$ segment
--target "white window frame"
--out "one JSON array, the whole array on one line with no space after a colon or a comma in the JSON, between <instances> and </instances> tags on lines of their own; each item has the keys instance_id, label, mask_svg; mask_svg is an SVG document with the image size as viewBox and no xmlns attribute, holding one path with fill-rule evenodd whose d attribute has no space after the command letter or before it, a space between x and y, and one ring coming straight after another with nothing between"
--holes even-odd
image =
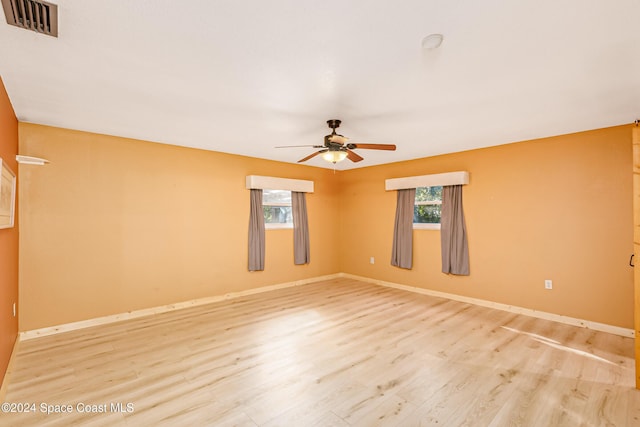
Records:
<instances>
[{"instance_id":1,"label":"white window frame","mask_svg":"<svg viewBox=\"0 0 640 427\"><path fill-rule=\"evenodd\" d=\"M267 223L265 220L265 230L282 229L293 229L293 217L292 222L288 223ZM285 203L281 202L281 203L275 202L277 203L265 203L263 197L263 202L262 206L292 207L292 203ZM270 190L285 191L289 190L274 189ZM269 191L269 189L265 189L262 191ZM264 220L264 215L263 218Z\"/></svg>"},{"instance_id":2,"label":"white window frame","mask_svg":"<svg viewBox=\"0 0 640 427\"><path fill-rule=\"evenodd\" d=\"M437 230L441 229L441 223L417 223L413 222L413 229ZM416 202L414 198L414 206L427 205L442 205L442 200L436 201L417 201ZM429 188L424 186L423 186L417 188L421 188ZM430 187L436 187L435 185Z\"/></svg>"}]
</instances>

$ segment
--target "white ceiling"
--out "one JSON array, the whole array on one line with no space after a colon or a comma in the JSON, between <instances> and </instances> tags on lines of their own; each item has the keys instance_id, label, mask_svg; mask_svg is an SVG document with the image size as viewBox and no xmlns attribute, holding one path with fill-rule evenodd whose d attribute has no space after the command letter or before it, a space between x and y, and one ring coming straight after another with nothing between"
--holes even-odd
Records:
<instances>
[{"instance_id":1,"label":"white ceiling","mask_svg":"<svg viewBox=\"0 0 640 427\"><path fill-rule=\"evenodd\" d=\"M336 169L347 169L628 123L640 116L640 0L408 0L404 1L216 0L183 1L139 0L59 0L59 38L54 38L0 23L0 72L19 120L23 121L290 162L294 162L312 152L312 148L274 149L278 145L322 144L328 130L326 119L342 119L339 131L353 142L395 143L397 152L357 150L366 159L357 165L345 160ZM430 51L421 49L422 38L432 33L444 34L442 47ZM330 164L317 157L306 164L332 168Z\"/></svg>"}]
</instances>

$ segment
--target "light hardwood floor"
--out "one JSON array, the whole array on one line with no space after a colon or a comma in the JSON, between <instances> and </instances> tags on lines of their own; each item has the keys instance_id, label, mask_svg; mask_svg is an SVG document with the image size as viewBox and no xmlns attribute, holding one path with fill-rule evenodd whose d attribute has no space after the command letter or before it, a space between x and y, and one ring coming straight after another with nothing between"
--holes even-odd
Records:
<instances>
[{"instance_id":1,"label":"light hardwood floor","mask_svg":"<svg viewBox=\"0 0 640 427\"><path fill-rule=\"evenodd\" d=\"M0 426L118 426L302 426L640 426L640 392L635 389L633 339L347 279L336 279L148 317L21 342L11 372L6 402L36 403L36 413L0 414ZM70 404L74 413L45 415L40 404ZM107 413L79 413L79 404L106 405ZM132 404L132 412L111 412L110 403Z\"/></svg>"}]
</instances>

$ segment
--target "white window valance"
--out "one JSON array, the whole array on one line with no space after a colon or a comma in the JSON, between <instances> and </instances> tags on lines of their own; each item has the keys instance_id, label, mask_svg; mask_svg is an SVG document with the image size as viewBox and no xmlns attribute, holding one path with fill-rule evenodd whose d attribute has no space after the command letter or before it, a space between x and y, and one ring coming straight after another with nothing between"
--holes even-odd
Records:
<instances>
[{"instance_id":1,"label":"white window valance","mask_svg":"<svg viewBox=\"0 0 640 427\"><path fill-rule=\"evenodd\" d=\"M314 181L264 176L251 175L246 177L246 189L261 189L284 190L297 192L314 193Z\"/></svg>"},{"instance_id":2,"label":"white window valance","mask_svg":"<svg viewBox=\"0 0 640 427\"><path fill-rule=\"evenodd\" d=\"M393 178L385 180L385 190L389 191L394 190L414 188L440 186L465 185L469 183L469 173L466 171L453 172L418 176L398 178Z\"/></svg>"}]
</instances>

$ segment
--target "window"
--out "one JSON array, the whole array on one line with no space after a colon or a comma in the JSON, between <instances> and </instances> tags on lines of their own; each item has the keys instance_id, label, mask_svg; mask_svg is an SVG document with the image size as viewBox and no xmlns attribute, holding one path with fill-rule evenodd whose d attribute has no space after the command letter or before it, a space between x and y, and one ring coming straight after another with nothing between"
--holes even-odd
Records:
<instances>
[{"instance_id":1,"label":"window","mask_svg":"<svg viewBox=\"0 0 640 427\"><path fill-rule=\"evenodd\" d=\"M414 228L423 229L440 229L442 197L442 186L433 186L429 187L420 187L416 188L416 192L414 206Z\"/></svg>"},{"instance_id":2,"label":"window","mask_svg":"<svg viewBox=\"0 0 640 427\"><path fill-rule=\"evenodd\" d=\"M284 190L271 190L265 189L263 192L263 210L265 225L265 229L293 228L291 198L291 192Z\"/></svg>"}]
</instances>

